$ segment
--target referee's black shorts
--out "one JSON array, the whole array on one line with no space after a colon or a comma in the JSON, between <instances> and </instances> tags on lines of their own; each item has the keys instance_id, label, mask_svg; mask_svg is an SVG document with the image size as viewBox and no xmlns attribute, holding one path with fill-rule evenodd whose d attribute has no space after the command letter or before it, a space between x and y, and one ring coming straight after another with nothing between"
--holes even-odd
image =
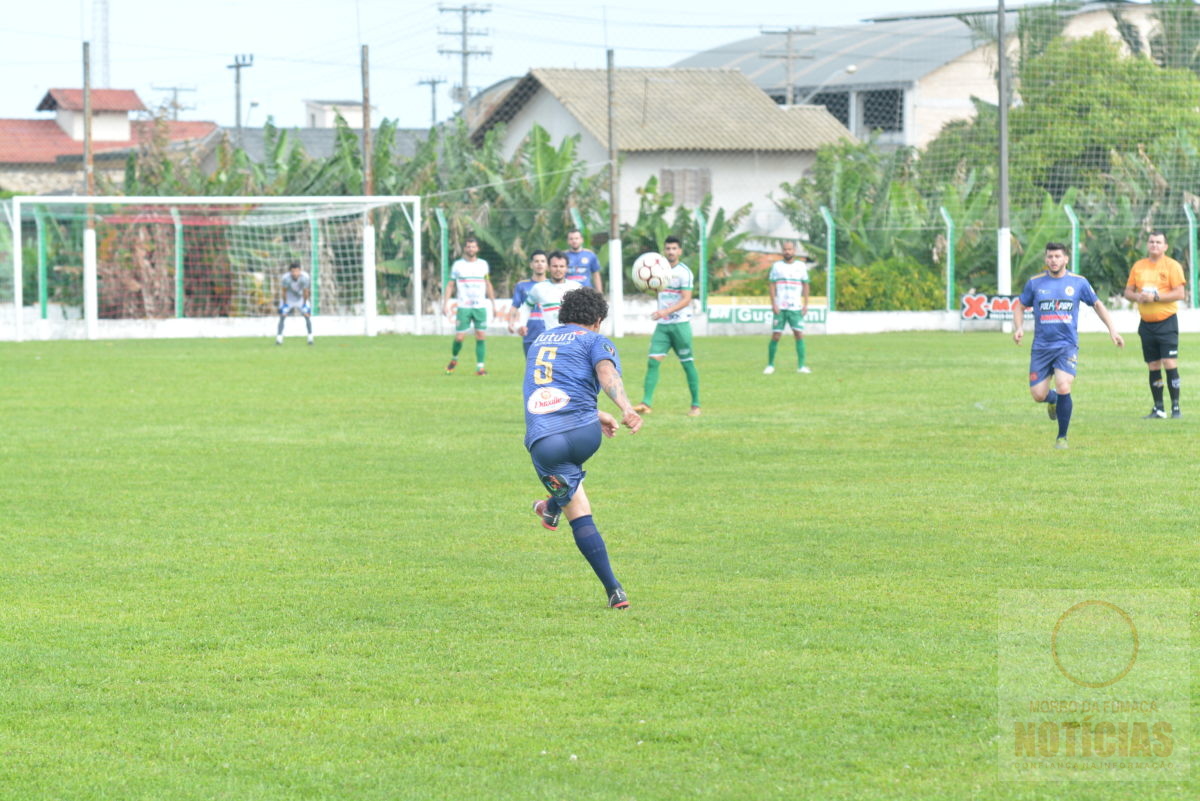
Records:
<instances>
[{"instance_id":1,"label":"referee's black shorts","mask_svg":"<svg viewBox=\"0 0 1200 801\"><path fill-rule=\"evenodd\" d=\"M1138 332L1141 341L1144 361L1148 363L1165 359L1175 359L1178 355L1179 329L1177 313L1161 321L1153 322L1142 320L1139 325Z\"/></svg>"}]
</instances>

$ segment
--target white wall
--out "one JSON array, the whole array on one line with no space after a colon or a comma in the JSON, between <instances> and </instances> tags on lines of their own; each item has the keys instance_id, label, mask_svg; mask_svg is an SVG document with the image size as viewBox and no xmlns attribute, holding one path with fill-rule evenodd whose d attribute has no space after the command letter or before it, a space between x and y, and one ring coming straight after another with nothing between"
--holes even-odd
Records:
<instances>
[{"instance_id":1,"label":"white wall","mask_svg":"<svg viewBox=\"0 0 1200 801\"><path fill-rule=\"evenodd\" d=\"M132 136L128 111L93 111L92 118L92 141L129 141ZM59 109L56 115L56 120L60 128L75 141L82 141L84 137L84 115L82 111Z\"/></svg>"},{"instance_id":2,"label":"white wall","mask_svg":"<svg viewBox=\"0 0 1200 801\"><path fill-rule=\"evenodd\" d=\"M592 172L598 172L608 161L608 150L598 139L582 129L579 123L551 93L540 87L510 122L506 124L505 136L501 140L501 150L506 158L511 158L536 123L549 133L551 141L557 145L566 137L581 134L581 141L577 148L577 157L593 166Z\"/></svg>"},{"instance_id":3,"label":"white wall","mask_svg":"<svg viewBox=\"0 0 1200 801\"><path fill-rule=\"evenodd\" d=\"M795 237L796 233L779 214L770 198L773 193L778 194L780 183L797 181L813 163L815 155L810 153L674 151L670 152L642 152L625 154L621 174L621 208L623 221L632 222L636 220L638 201L637 189L665 168L701 168L710 170L714 205L725 209L728 214L748 202L755 210L742 229L750 230L757 236Z\"/></svg>"},{"instance_id":4,"label":"white wall","mask_svg":"<svg viewBox=\"0 0 1200 801\"><path fill-rule=\"evenodd\" d=\"M98 332L101 339L262 337L266 343L273 340L277 317L255 318L201 318L154 320L98 320ZM934 311L834 312L829 315L826 323L807 326L808 335L878 333L933 330L954 331L998 331L1000 322L963 322L957 312ZM24 332L25 340L85 339L85 322L78 319L36 321L34 307L25 308ZM648 317L654 306L651 300L636 296L624 300L624 331L630 335L649 335L656 324ZM768 324L710 324L702 313L693 317L693 328L697 336L747 335L769 335ZM316 316L313 329L317 336L363 336L364 321L361 317ZM1136 332L1139 318L1135 309L1110 311L1119 331L1126 337L1126 348L1140 355ZM379 315L376 329L381 333L413 334L413 315ZM420 334L451 336L454 326L444 315L424 314ZM0 305L0 342L15 339L12 303ZM1184 309L1179 313L1181 333L1200 333L1200 309ZM1106 330L1094 313L1086 309L1079 320L1081 332L1098 333ZM304 328L301 318L294 317L289 319L285 333L299 343ZM502 317L489 321L488 336L510 336ZM1032 322L1026 322L1027 330L1032 330Z\"/></svg>"},{"instance_id":5,"label":"white wall","mask_svg":"<svg viewBox=\"0 0 1200 801\"><path fill-rule=\"evenodd\" d=\"M995 49L990 46L978 48L924 76L910 93L909 101L912 115L908 145L924 147L939 134L945 124L952 121L974 119L976 109L971 101L972 95L993 104L997 102L998 92L994 74L996 60Z\"/></svg>"},{"instance_id":6,"label":"white wall","mask_svg":"<svg viewBox=\"0 0 1200 801\"><path fill-rule=\"evenodd\" d=\"M339 112L350 128L361 128L363 124L363 109L361 104L335 105L329 105L306 102L305 124L309 127L324 128L331 128L336 127L336 118Z\"/></svg>"}]
</instances>

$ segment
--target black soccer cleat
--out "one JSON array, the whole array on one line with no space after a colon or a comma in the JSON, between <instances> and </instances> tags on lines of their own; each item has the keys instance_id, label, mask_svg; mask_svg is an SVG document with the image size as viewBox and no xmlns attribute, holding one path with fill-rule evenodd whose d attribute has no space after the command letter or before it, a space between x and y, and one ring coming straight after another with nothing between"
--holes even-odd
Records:
<instances>
[{"instance_id":1,"label":"black soccer cleat","mask_svg":"<svg viewBox=\"0 0 1200 801\"><path fill-rule=\"evenodd\" d=\"M1163 409L1156 407L1143 417L1143 419L1167 419L1167 414Z\"/></svg>"},{"instance_id":2,"label":"black soccer cleat","mask_svg":"<svg viewBox=\"0 0 1200 801\"><path fill-rule=\"evenodd\" d=\"M548 499L543 499L534 502L532 507L534 512L539 516L542 526L547 529L553 531L557 530L561 516L561 508L558 512L550 513L547 508Z\"/></svg>"},{"instance_id":3,"label":"black soccer cleat","mask_svg":"<svg viewBox=\"0 0 1200 801\"><path fill-rule=\"evenodd\" d=\"M1057 403L1046 403L1047 408L1047 412L1050 420L1055 421L1057 420Z\"/></svg>"},{"instance_id":4,"label":"black soccer cleat","mask_svg":"<svg viewBox=\"0 0 1200 801\"><path fill-rule=\"evenodd\" d=\"M1172 410L1171 418L1176 419L1182 419L1182 411L1177 407Z\"/></svg>"},{"instance_id":5,"label":"black soccer cleat","mask_svg":"<svg viewBox=\"0 0 1200 801\"><path fill-rule=\"evenodd\" d=\"M452 358L445 369L445 373L448 375L453 374L454 371L457 365L457 358Z\"/></svg>"},{"instance_id":6,"label":"black soccer cleat","mask_svg":"<svg viewBox=\"0 0 1200 801\"><path fill-rule=\"evenodd\" d=\"M615 609L625 609L629 607L629 602L626 594L622 587L618 586L610 595L608 602L609 607Z\"/></svg>"}]
</instances>

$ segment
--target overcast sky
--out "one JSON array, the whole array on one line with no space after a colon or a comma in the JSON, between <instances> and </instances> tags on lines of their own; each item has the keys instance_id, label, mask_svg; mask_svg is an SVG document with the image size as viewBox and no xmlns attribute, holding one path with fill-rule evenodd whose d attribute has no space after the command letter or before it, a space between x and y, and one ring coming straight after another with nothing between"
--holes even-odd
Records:
<instances>
[{"instance_id":1,"label":"overcast sky","mask_svg":"<svg viewBox=\"0 0 1200 801\"><path fill-rule=\"evenodd\" d=\"M447 78L437 89L437 115L442 120L455 110L449 88L461 80L461 58L438 54L439 48L461 49L460 37L439 34L439 30L460 30L462 15L439 11L439 4L402 0L212 0L190 5L160 0L108 0L109 87L135 89L149 108L171 99L170 87L180 87L181 117L233 125L235 114L233 61L236 54L253 54L253 66L243 70L243 124L260 126L268 116L287 128L304 124L304 99L355 99L361 97L360 45L370 46L371 100L375 116L398 120L402 127L427 127L431 118L431 87L417 84L424 78ZM491 49L491 55L469 59L469 81L475 91L534 67L603 68L606 46L614 49L617 66L667 66L694 53L758 34L762 27L853 25L869 17L907 10L924 11L995 7L995 3L960 0L747 0L705 3L694 0L616 0L612 5L570 4L555 0L510 0L477 5L490 11L469 14L470 28L488 33L470 38L471 49ZM0 118L37 118L36 105L49 88L82 86L81 41L92 41L93 87L104 86L98 1L92 0L7 0L8 12L0 18ZM470 5L460 0L445 0L444 7Z\"/></svg>"}]
</instances>

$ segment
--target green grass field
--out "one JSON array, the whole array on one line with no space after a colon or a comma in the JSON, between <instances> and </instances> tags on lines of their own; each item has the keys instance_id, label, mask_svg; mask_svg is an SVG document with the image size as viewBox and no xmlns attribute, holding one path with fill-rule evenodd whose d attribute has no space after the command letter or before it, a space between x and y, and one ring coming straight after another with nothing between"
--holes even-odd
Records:
<instances>
[{"instance_id":1,"label":"green grass field","mask_svg":"<svg viewBox=\"0 0 1200 801\"><path fill-rule=\"evenodd\" d=\"M1141 421L1150 404L1136 336L1120 354L1100 335L1084 336L1070 451L1053 450L1055 428L1026 393L1027 352L1000 333L811 337L808 376L795 375L790 341L782 342L776 375L763 377L766 337L698 340L705 416L689 419L683 372L668 359L645 429L607 441L589 465L588 493L632 609L614 613L568 531L544 532L528 509L540 488L524 450L518 341L491 339L488 377L442 375L450 338L388 337L271 344L271 340L10 343L0 345L0 665L0 799L67 799L1175 799L1197 796L1198 782L1009 782L998 777L997 672L998 592L1024 588L1195 588L1200 505L1196 479L1200 386L1186 357L1200 351L1200 336L1183 337L1184 420ZM621 341L631 397L639 400L648 338Z\"/></svg>"}]
</instances>

